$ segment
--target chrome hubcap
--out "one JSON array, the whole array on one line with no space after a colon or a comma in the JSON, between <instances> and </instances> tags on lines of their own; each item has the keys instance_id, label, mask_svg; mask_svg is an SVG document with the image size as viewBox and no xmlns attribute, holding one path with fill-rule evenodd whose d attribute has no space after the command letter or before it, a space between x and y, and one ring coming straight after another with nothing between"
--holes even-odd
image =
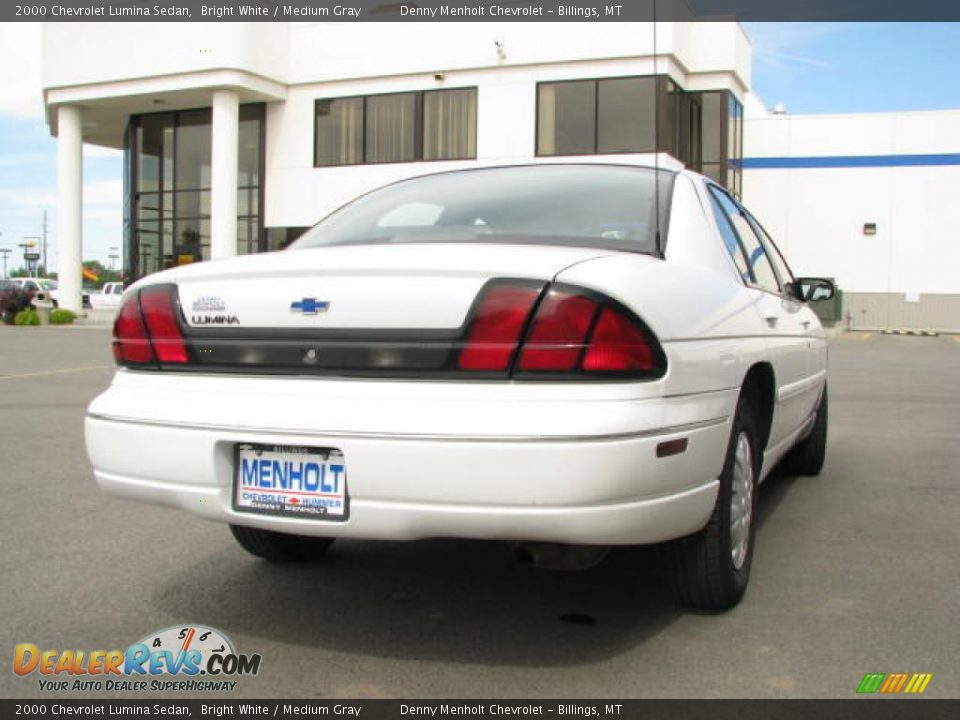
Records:
<instances>
[{"instance_id":1,"label":"chrome hubcap","mask_svg":"<svg viewBox=\"0 0 960 720\"><path fill-rule=\"evenodd\" d=\"M741 432L737 438L735 450L730 511L730 526L731 556L734 567L739 570L746 560L749 544L753 505L753 477L752 456L749 439L745 432Z\"/></svg>"}]
</instances>

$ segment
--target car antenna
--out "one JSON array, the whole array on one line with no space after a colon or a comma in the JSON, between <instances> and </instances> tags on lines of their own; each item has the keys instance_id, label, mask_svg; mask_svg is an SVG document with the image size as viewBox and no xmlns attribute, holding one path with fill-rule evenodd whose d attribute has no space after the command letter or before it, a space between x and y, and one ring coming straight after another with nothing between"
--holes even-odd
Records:
<instances>
[{"instance_id":1,"label":"car antenna","mask_svg":"<svg viewBox=\"0 0 960 720\"><path fill-rule=\"evenodd\" d=\"M654 178L655 202L654 212L655 216L655 255L663 260L664 256L662 245L660 223L660 193L659 160L660 112L660 82L658 74L657 43L657 0L652 0L652 35L654 90L654 167L655 171Z\"/></svg>"}]
</instances>

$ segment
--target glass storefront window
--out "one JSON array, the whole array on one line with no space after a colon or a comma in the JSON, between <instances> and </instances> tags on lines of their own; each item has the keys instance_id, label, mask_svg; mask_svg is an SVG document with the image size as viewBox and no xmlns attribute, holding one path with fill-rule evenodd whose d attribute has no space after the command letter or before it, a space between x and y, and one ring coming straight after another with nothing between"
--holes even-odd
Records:
<instances>
[{"instance_id":1,"label":"glass storefront window","mask_svg":"<svg viewBox=\"0 0 960 720\"><path fill-rule=\"evenodd\" d=\"M127 143L127 193L125 227L128 264L126 271L130 280L171 267L210 258L211 116L210 108L131 117ZM238 160L238 219L237 248L240 253L258 252L266 249L266 239L262 231L262 186L264 105L243 105L240 109Z\"/></svg>"}]
</instances>

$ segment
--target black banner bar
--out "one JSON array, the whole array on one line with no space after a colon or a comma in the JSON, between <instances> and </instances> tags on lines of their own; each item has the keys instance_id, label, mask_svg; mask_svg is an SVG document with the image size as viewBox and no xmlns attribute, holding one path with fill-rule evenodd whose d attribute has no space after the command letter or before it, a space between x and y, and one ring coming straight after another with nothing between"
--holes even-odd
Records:
<instances>
[{"instance_id":1,"label":"black banner bar","mask_svg":"<svg viewBox=\"0 0 960 720\"><path fill-rule=\"evenodd\" d=\"M428 0L228 0L25 0L21 2L0 4L0 21L57 21L61 22L148 21L256 22L287 21L360 22L505 22L513 21L560 22L629 22L653 20L678 21L960 21L960 2L953 0L613 0L608 2L549 0L454 0L448 3Z\"/></svg>"},{"instance_id":2,"label":"black banner bar","mask_svg":"<svg viewBox=\"0 0 960 720\"><path fill-rule=\"evenodd\" d=\"M960 717L960 700L864 698L845 700L622 700L599 699L577 700L463 700L222 700L218 699L158 700L0 700L0 718L117 718L144 717L221 719L242 717L287 720L330 718L373 720L400 720L416 718L562 718L569 720L583 718L662 720L874 720L944 720Z\"/></svg>"}]
</instances>

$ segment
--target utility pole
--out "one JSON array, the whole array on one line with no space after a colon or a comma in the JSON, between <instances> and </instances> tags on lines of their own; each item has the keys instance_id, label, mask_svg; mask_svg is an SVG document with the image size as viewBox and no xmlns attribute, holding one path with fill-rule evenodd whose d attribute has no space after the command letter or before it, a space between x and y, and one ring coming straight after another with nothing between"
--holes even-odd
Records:
<instances>
[{"instance_id":1,"label":"utility pole","mask_svg":"<svg viewBox=\"0 0 960 720\"><path fill-rule=\"evenodd\" d=\"M0 248L0 254L2 254L3 268L3 278L6 279L7 277L7 257L11 251L10 249L6 248Z\"/></svg>"}]
</instances>

